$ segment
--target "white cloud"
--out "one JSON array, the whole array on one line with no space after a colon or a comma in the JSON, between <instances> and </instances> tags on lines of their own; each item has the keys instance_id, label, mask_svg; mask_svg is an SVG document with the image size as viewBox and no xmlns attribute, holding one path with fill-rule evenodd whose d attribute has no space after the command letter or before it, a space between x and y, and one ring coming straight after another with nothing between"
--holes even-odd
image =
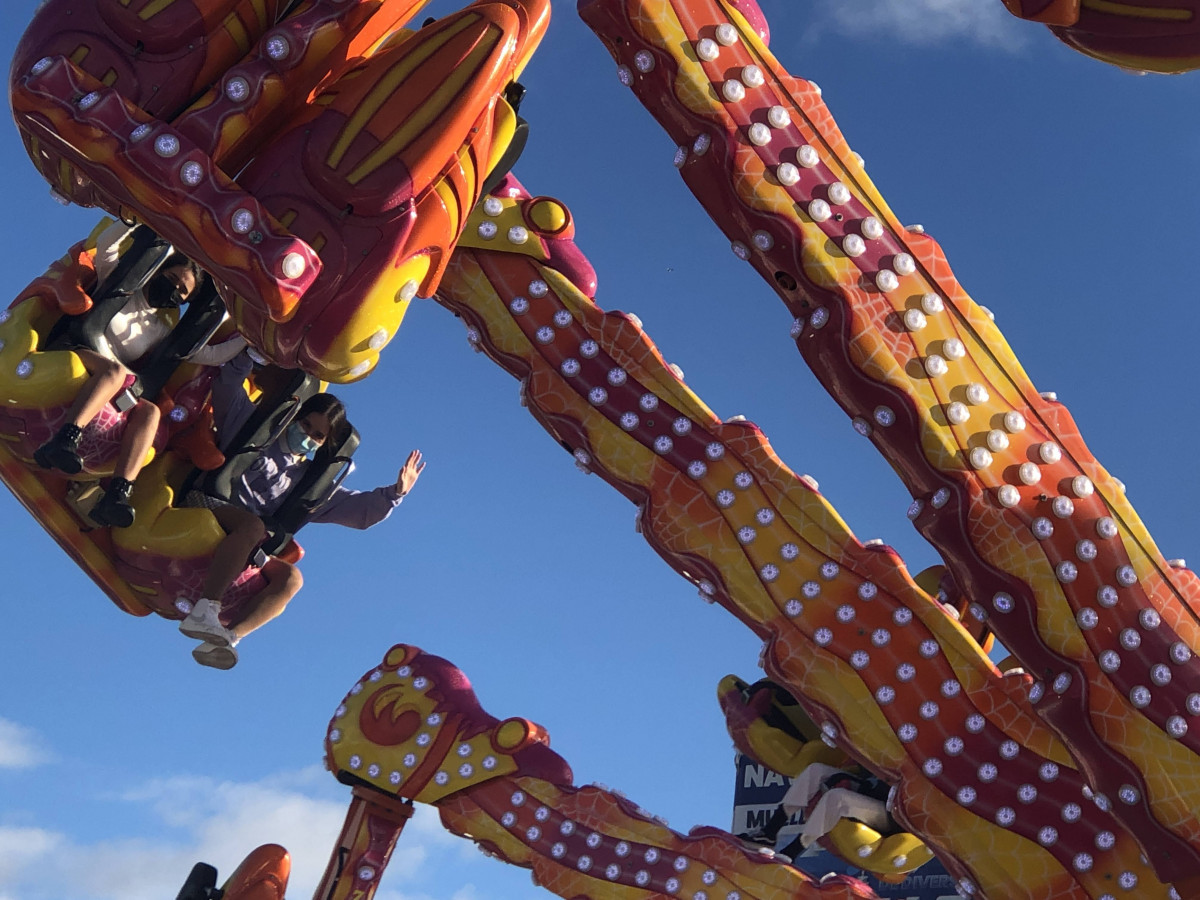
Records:
<instances>
[{"instance_id":1,"label":"white cloud","mask_svg":"<svg viewBox=\"0 0 1200 900\"><path fill-rule=\"evenodd\" d=\"M910 44L927 45L953 40L968 40L976 44L1012 50L1023 44L1028 30L1039 26L1020 22L1005 9L1000 0L819 0L820 15L818 29L824 26L846 34L890 37Z\"/></svg>"},{"instance_id":2,"label":"white cloud","mask_svg":"<svg viewBox=\"0 0 1200 900\"><path fill-rule=\"evenodd\" d=\"M4 900L9 896L5 889L7 882L21 870L54 852L63 842L62 836L39 828L29 827L10 827L0 826L0 900Z\"/></svg>"},{"instance_id":3,"label":"white cloud","mask_svg":"<svg viewBox=\"0 0 1200 900\"><path fill-rule=\"evenodd\" d=\"M0 769L8 768L12 769L33 767L47 761L50 756L39 746L40 742L33 730L6 719L0 717Z\"/></svg>"},{"instance_id":4,"label":"white cloud","mask_svg":"<svg viewBox=\"0 0 1200 900\"><path fill-rule=\"evenodd\" d=\"M329 775L315 768L247 784L199 777L162 778L111 798L112 803L140 806L151 821L139 829L144 833L135 837L115 836L89 844L33 827L0 827L0 900L15 896L27 900L68 897L80 900L156 900L175 895L195 861L205 861L217 867L222 882L251 850L264 843L277 843L289 849L293 865L288 891L290 897L312 896L343 823L351 795L346 788L328 789ZM454 866L466 854L479 857L471 844L444 831L433 808L419 806L403 834L387 870L379 897L389 900L481 900L466 872L455 877L437 897L409 892L407 886L420 882L432 854ZM402 894L387 885L407 885Z\"/></svg>"}]
</instances>

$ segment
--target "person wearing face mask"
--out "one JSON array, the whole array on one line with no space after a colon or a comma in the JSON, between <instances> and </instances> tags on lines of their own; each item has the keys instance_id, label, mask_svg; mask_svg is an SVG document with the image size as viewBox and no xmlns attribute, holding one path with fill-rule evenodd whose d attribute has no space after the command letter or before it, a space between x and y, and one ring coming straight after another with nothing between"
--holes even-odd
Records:
<instances>
[{"instance_id":1,"label":"person wearing face mask","mask_svg":"<svg viewBox=\"0 0 1200 900\"><path fill-rule=\"evenodd\" d=\"M203 642L191 652L199 664L221 669L233 668L238 658L236 647L243 637L280 615L302 586L301 572L292 564L273 557L260 569L269 583L241 618L227 627L220 622L220 599L237 578L267 534L262 517L271 515L280 507L309 464L308 456L315 454L320 463L323 448L339 447L349 431L344 405L333 394L321 393L308 397L282 435L262 451L235 483L232 503L195 491L189 492L185 504L210 509L226 535L215 551L201 589L202 595L178 628L184 635ZM394 482L363 493L337 485L329 500L309 517L308 522L325 522L363 530L385 520L414 486L425 465L419 450L412 450ZM224 451L255 408L241 387L253 364L245 352L222 367L213 386L212 401L218 446Z\"/></svg>"},{"instance_id":2,"label":"person wearing face mask","mask_svg":"<svg viewBox=\"0 0 1200 900\"><path fill-rule=\"evenodd\" d=\"M44 469L55 469L71 475L81 472L82 460L78 451L84 428L132 382L131 366L154 350L170 333L173 326L161 311L180 307L199 287L204 276L197 264L182 254L173 253L144 287L131 295L123 307L110 319L95 351L84 348L74 350L89 376L67 412L67 419L53 438L35 451L34 459ZM135 406L129 411L110 485L88 515L100 527L129 527L134 522L134 510L128 502L136 477L144 465L159 424L160 410L149 398L138 398ZM102 283L117 265L121 242L129 232L129 227L119 221L99 234L95 262L98 283ZM245 341L237 334L220 344L202 346L187 359L199 365L221 365L245 348Z\"/></svg>"}]
</instances>

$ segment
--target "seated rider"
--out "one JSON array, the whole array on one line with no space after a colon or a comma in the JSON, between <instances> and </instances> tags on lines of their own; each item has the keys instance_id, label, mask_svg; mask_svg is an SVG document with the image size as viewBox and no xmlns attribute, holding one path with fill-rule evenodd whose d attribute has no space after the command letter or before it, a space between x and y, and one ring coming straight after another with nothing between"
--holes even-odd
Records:
<instances>
[{"instance_id":1,"label":"seated rider","mask_svg":"<svg viewBox=\"0 0 1200 900\"><path fill-rule=\"evenodd\" d=\"M74 350L89 376L67 412L67 420L53 437L35 451L34 457L39 466L73 475L82 470L82 459L78 452L83 430L130 382L132 365L155 349L171 333L172 325L161 315L159 310L177 308L197 291L205 275L194 262L180 253L172 253L145 287L133 293L127 302L109 321L96 351L84 348ZM88 515L99 526L128 527L134 522L134 511L128 500L136 477L145 463L159 425L160 411L151 398L141 397L129 413L109 487ZM100 284L117 265L120 244L129 227L118 221L98 236L95 266ZM221 365L242 350L246 343L238 334L218 345L201 347L187 358L201 365Z\"/></svg>"},{"instance_id":2,"label":"seated rider","mask_svg":"<svg viewBox=\"0 0 1200 900\"><path fill-rule=\"evenodd\" d=\"M781 807L787 816L806 808L819 793L820 798L816 805L806 816L800 833L792 845L784 849L784 855L794 856L834 828L841 819L847 818L856 820L883 834L896 830L896 826L889 816L887 801L890 789L885 782L864 770L858 774L821 763L812 763L797 776L785 795Z\"/></svg>"},{"instance_id":3,"label":"seated rider","mask_svg":"<svg viewBox=\"0 0 1200 900\"><path fill-rule=\"evenodd\" d=\"M178 629L187 636L203 642L192 654L200 664L221 669L233 668L238 658L235 648L244 637L280 614L303 585L298 568L274 556L260 569L269 583L245 614L228 629L220 621L221 599L267 534L261 516L269 516L279 508L308 465L308 455L315 452L321 462L321 448L338 447L349 430L343 403L331 394L323 393L307 398L284 433L258 456L236 481L232 503L195 491L189 492L185 503L210 509L226 535L215 551L202 587L202 595ZM311 522L328 522L364 530L387 518L416 482L424 466L419 449L411 451L395 482L364 493L337 486L329 500L307 519ZM219 446L224 451L255 408L241 386L253 366L249 355L244 353L222 367L213 386L212 402Z\"/></svg>"}]
</instances>

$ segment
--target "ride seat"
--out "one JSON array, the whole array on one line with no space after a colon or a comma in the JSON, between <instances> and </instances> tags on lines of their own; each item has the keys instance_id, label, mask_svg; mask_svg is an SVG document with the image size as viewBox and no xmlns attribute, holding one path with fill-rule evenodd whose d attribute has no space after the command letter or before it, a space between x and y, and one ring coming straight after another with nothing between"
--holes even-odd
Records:
<instances>
[{"instance_id":1,"label":"ride seat","mask_svg":"<svg viewBox=\"0 0 1200 900\"><path fill-rule=\"evenodd\" d=\"M194 489L227 502L234 502L235 485L259 454L281 435L294 418L305 400L317 392L320 382L314 377L298 370L287 370L271 367L259 381L264 393L255 411L225 450L226 464L211 472L194 471L185 482L180 497ZM358 432L352 428L336 445L329 446L310 463L274 514L263 519L268 535L254 561L260 566L268 556L279 555L312 513L326 502L351 470L353 456L361 442Z\"/></svg>"},{"instance_id":2,"label":"ride seat","mask_svg":"<svg viewBox=\"0 0 1200 900\"><path fill-rule=\"evenodd\" d=\"M132 294L144 287L156 274L173 252L173 247L145 226L137 226L132 233L133 244L118 260L116 268L95 288L92 307L80 315L62 317L48 333L43 350L67 350L82 348L98 351L103 334L112 318L124 307ZM191 354L208 342L225 317L225 308L214 281L207 277L172 332L145 358L131 368L138 380L112 402L120 411L127 411L142 395L153 401L180 364Z\"/></svg>"}]
</instances>

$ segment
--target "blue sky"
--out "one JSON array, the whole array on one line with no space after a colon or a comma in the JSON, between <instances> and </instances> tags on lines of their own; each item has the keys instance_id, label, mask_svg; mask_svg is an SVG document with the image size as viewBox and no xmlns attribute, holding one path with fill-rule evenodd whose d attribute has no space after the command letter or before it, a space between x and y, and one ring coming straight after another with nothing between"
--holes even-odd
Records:
<instances>
[{"instance_id":1,"label":"blue sky","mask_svg":"<svg viewBox=\"0 0 1200 900\"><path fill-rule=\"evenodd\" d=\"M634 508L596 478L584 475L518 403L517 383L467 346L464 326L432 301L418 301L373 376L342 392L364 441L353 483L366 488L392 480L410 447L423 449L429 468L393 519L364 534L320 525L304 531L306 588L283 617L247 640L232 673L200 669L170 622L124 616L77 570L6 492L0 494L5 626L0 665L0 900L140 900L174 895L192 862L202 858L227 871L258 843L281 842L294 852L292 897L307 897L322 870L350 795L320 768L322 731L346 689L396 641L414 643L463 667L490 713L540 721L581 782L608 783L683 831L697 823L729 825L734 759L714 697L717 680L729 671L754 679L759 643L721 609L706 605L634 533ZM1134 77L1070 53L1039 27L1011 19L996 0L763 0L776 54L794 74L817 81L850 142L901 219L921 223L942 242L960 280L995 316L1038 387L1059 392L1096 455L1121 480L1167 558L1189 556L1200 498L1194 335L1200 334L1200 275L1194 262L1200 200L1197 77ZM576 214L578 243L599 270L601 307L636 312L662 351L717 414L755 420L794 470L811 474L861 539L884 537L918 570L936 560L904 517L908 494L809 374L787 335L790 320L782 305L733 254L671 167L672 144L616 79L611 59L563 1L525 79L532 139L517 172L531 192L560 197ZM10 298L92 225L98 212L55 206L7 120L0 127L1 297ZM421 814L408 830L379 895L384 900L513 900L540 895L525 873L489 860ZM8 58L37 3L11 0L0 6L0 55ZM433 15L456 8L436 0Z\"/></svg>"}]
</instances>

